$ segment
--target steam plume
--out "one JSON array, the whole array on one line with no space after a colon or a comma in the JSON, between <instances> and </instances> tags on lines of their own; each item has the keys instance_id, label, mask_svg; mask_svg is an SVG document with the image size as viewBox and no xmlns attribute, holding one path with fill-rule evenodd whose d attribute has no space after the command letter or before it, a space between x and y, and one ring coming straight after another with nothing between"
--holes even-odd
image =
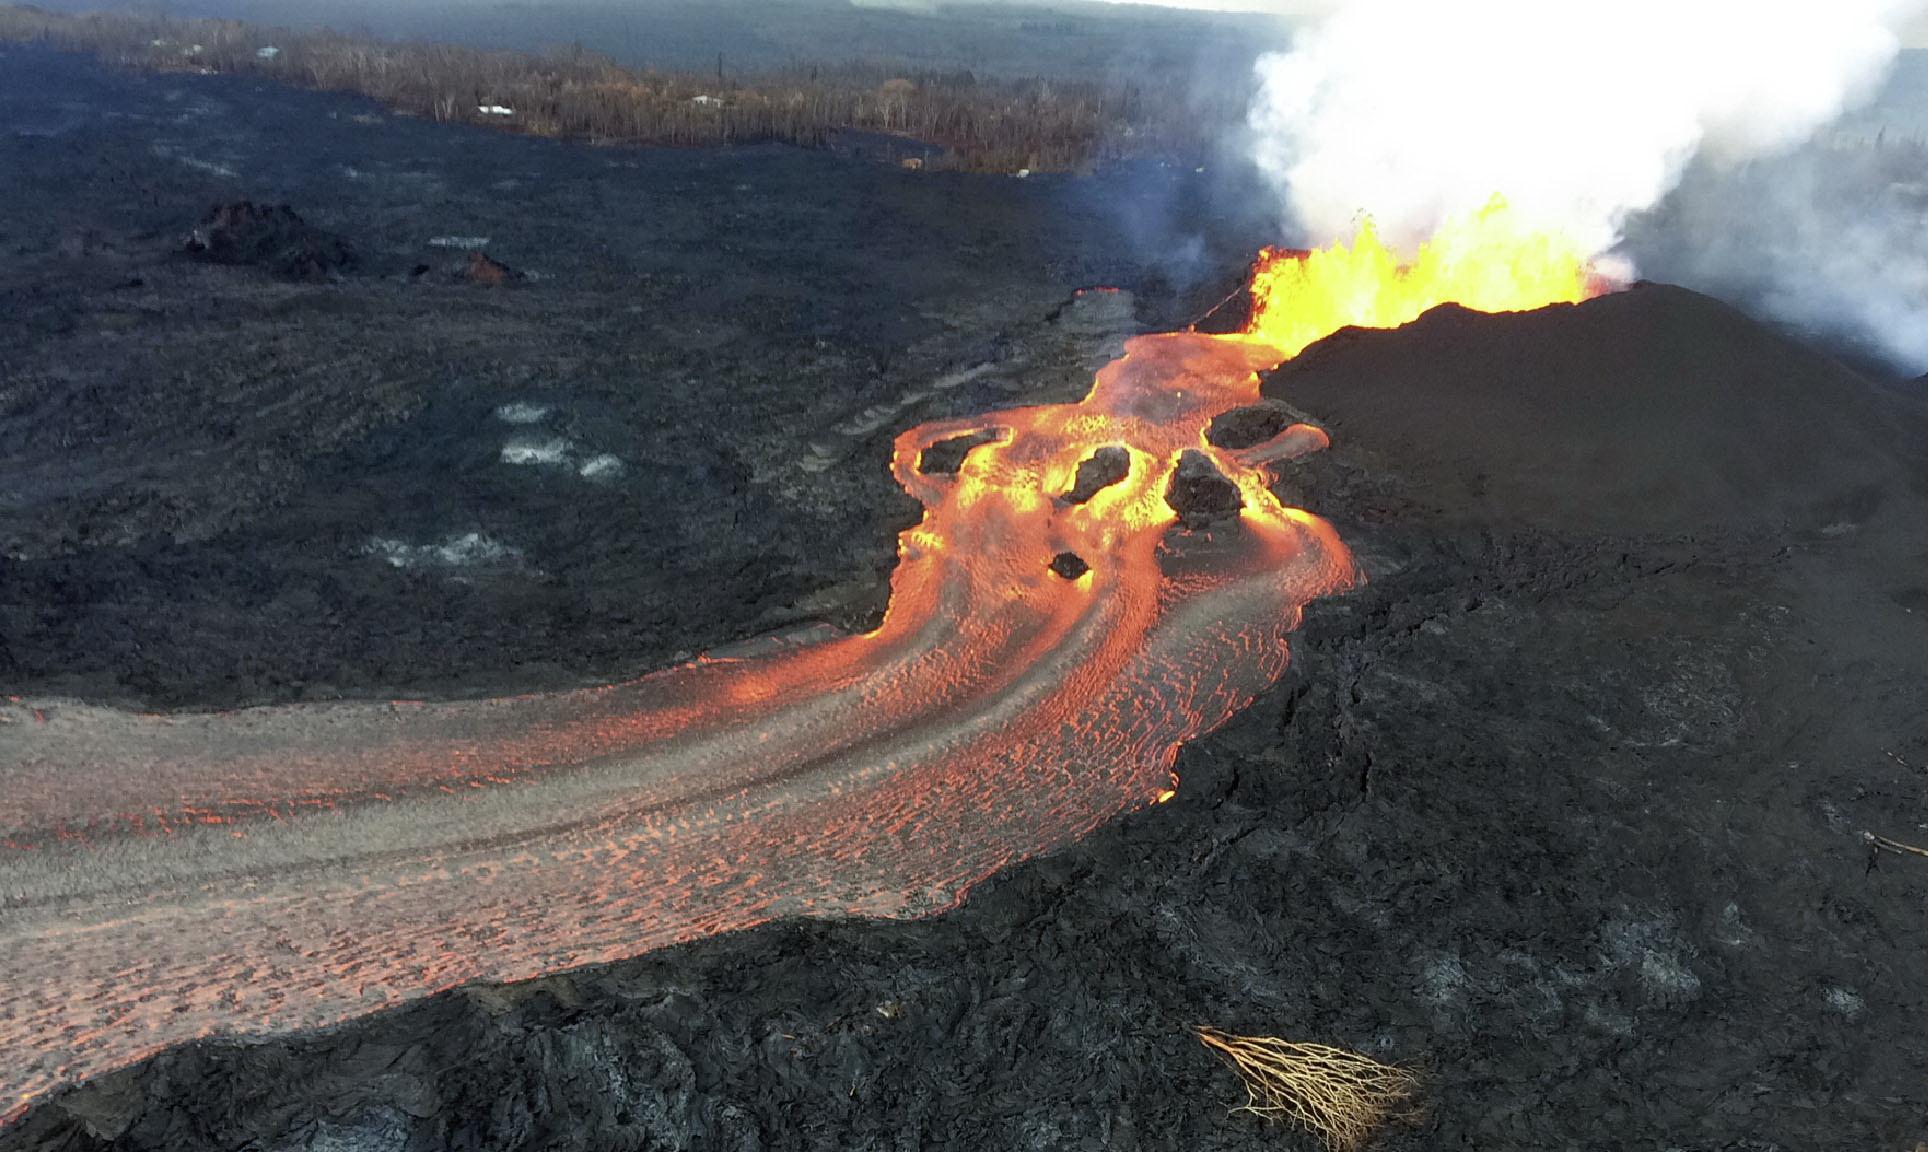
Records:
<instances>
[{"instance_id":1,"label":"steam plume","mask_svg":"<svg viewBox=\"0 0 1928 1152\"><path fill-rule=\"evenodd\" d=\"M1348 235L1361 214L1371 214L1389 243L1409 247L1448 218L1477 209L1501 193L1526 224L1559 230L1597 255L1615 249L1631 214L1653 207L1677 184L1691 160L1727 165L1786 152L1849 107L1870 97L1899 51L1898 27L1926 6L1922 0L1346 0L1287 51L1260 59L1260 90L1251 115L1258 163L1278 187L1294 221L1320 243Z\"/></svg>"},{"instance_id":2,"label":"steam plume","mask_svg":"<svg viewBox=\"0 0 1928 1152\"><path fill-rule=\"evenodd\" d=\"M1928 145L1914 139L1885 140L1844 134L1824 136L1791 152L1726 171L1698 162L1659 209L1630 221L1626 248L1647 275L1708 290L1880 356L1912 373L1928 367L1928 184Z\"/></svg>"}]
</instances>

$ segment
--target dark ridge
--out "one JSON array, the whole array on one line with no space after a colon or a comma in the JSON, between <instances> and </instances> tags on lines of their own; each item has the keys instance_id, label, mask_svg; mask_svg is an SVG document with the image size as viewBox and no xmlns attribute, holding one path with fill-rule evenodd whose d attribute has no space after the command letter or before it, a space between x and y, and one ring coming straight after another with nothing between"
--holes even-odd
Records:
<instances>
[{"instance_id":1,"label":"dark ridge","mask_svg":"<svg viewBox=\"0 0 1928 1152\"><path fill-rule=\"evenodd\" d=\"M1448 305L1399 330L1342 330L1265 377L1262 390L1328 420L1336 440L1368 446L1386 465L1430 486L1439 505L1465 518L1605 531L1687 534L1715 527L1808 530L1871 516L1889 493L1921 483L1920 419L1884 396L1871 380L1709 298L1672 286L1644 284L1584 304L1488 316Z\"/></svg>"}]
</instances>

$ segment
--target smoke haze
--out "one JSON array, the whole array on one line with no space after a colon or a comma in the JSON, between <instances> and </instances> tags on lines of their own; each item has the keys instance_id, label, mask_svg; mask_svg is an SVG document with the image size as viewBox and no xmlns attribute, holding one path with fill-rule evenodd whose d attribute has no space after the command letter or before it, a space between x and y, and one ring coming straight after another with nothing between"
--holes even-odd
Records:
<instances>
[{"instance_id":1,"label":"smoke haze","mask_svg":"<svg viewBox=\"0 0 1928 1152\"><path fill-rule=\"evenodd\" d=\"M1626 248L1647 275L1708 290L1889 361L1914 374L1928 367L1928 183L1928 149L1918 140L1833 138L1732 169L1697 163L1661 207L1630 222Z\"/></svg>"}]
</instances>

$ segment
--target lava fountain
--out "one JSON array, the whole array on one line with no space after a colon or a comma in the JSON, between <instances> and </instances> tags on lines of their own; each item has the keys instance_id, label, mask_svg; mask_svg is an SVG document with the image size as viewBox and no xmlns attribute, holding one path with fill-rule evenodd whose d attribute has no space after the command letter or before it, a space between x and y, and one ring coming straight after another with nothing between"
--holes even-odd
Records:
<instances>
[{"instance_id":1,"label":"lava fountain","mask_svg":"<svg viewBox=\"0 0 1928 1152\"><path fill-rule=\"evenodd\" d=\"M1367 231L1353 244L1306 255L1266 254L1255 275L1255 321L1242 335L1177 333L1134 338L1082 401L924 425L897 438L892 470L926 515L902 535L889 610L877 631L749 657L710 657L621 686L483 701L274 707L218 714L142 715L66 702L15 701L0 714L0 1109L15 1114L40 1095L188 1038L324 1026L466 982L518 980L793 915L909 917L948 907L988 874L1169 794L1178 747L1223 722L1281 675L1302 605L1355 580L1350 556L1329 525L1272 497L1265 465L1325 446L1324 433L1300 424L1242 452L1214 447L1204 435L1214 417L1258 400L1257 374L1346 323L1398 324L1447 299L1494 311L1581 299L1589 290L1584 260L1546 238L1519 236L1495 209L1443 234L1403 266ZM1202 474L1243 508L1209 530L1186 530L1166 494ZM931 468L927 451L967 447L954 470Z\"/></svg>"}]
</instances>

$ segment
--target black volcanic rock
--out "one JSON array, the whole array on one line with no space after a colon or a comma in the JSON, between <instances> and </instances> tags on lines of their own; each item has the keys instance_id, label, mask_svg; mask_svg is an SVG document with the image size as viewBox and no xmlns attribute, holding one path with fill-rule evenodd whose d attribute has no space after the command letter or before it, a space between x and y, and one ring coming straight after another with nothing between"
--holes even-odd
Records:
<instances>
[{"instance_id":1,"label":"black volcanic rock","mask_svg":"<svg viewBox=\"0 0 1928 1152\"><path fill-rule=\"evenodd\" d=\"M1262 402L1225 412L1214 418L1205 434L1207 441L1216 447L1232 450L1251 448L1274 438L1297 421L1287 408L1275 402Z\"/></svg>"},{"instance_id":2,"label":"black volcanic rock","mask_svg":"<svg viewBox=\"0 0 1928 1152\"><path fill-rule=\"evenodd\" d=\"M1103 489L1122 481L1128 476L1130 467L1130 453L1127 448L1117 445L1107 445L1098 448L1087 458L1079 464L1072 487L1061 498L1069 504L1081 505L1087 502Z\"/></svg>"},{"instance_id":3,"label":"black volcanic rock","mask_svg":"<svg viewBox=\"0 0 1928 1152\"><path fill-rule=\"evenodd\" d=\"M288 204L267 205L238 201L212 207L187 239L183 250L199 259L218 264L260 266L289 279L324 279L355 268L360 258L344 239L307 224Z\"/></svg>"},{"instance_id":4,"label":"black volcanic rock","mask_svg":"<svg viewBox=\"0 0 1928 1152\"><path fill-rule=\"evenodd\" d=\"M1263 378L1262 391L1320 416L1338 444L1358 443L1460 518L1572 530L1688 534L1715 528L1817 528L1866 516L1885 493L1921 483L1920 454L1871 380L1715 300L1672 286L1643 285L1585 303L1517 314L1485 315L1448 305L1399 330L1343 330Z\"/></svg>"},{"instance_id":5,"label":"black volcanic rock","mask_svg":"<svg viewBox=\"0 0 1928 1152\"><path fill-rule=\"evenodd\" d=\"M1222 473L1204 452L1188 448L1181 456L1167 489L1166 501L1178 513L1181 525L1188 528L1202 528L1235 517L1244 504L1237 486Z\"/></svg>"},{"instance_id":6,"label":"black volcanic rock","mask_svg":"<svg viewBox=\"0 0 1928 1152\"><path fill-rule=\"evenodd\" d=\"M995 433L988 431L977 431L948 438L934 443L923 450L919 457L918 470L927 475L955 475L960 471L963 462L971 450L983 444L993 442L998 438Z\"/></svg>"},{"instance_id":7,"label":"black volcanic rock","mask_svg":"<svg viewBox=\"0 0 1928 1152\"><path fill-rule=\"evenodd\" d=\"M1090 570L1090 564L1075 552L1065 551L1055 555L1049 566L1054 573L1067 580L1077 580Z\"/></svg>"}]
</instances>

